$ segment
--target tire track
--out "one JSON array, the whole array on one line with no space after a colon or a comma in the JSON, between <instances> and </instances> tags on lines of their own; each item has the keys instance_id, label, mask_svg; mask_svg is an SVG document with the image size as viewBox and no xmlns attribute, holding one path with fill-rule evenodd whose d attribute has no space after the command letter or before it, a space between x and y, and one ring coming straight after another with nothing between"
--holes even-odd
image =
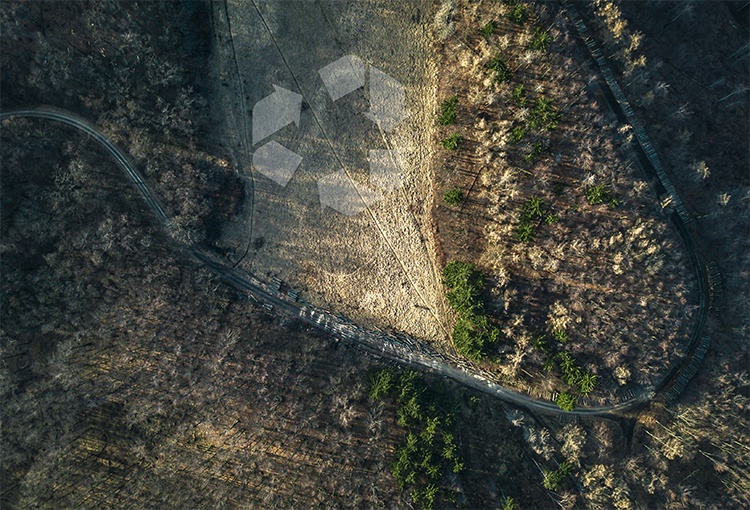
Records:
<instances>
[{"instance_id":1,"label":"tire track","mask_svg":"<svg viewBox=\"0 0 750 510\"><path fill-rule=\"evenodd\" d=\"M240 116L242 120L243 130L241 138L245 157L249 157L251 146L248 141L247 110L245 102L245 96L243 84L236 52L228 9L227 0L223 0L223 4L227 27L232 53L233 60L235 67L237 82L240 98ZM246 257L249 251L252 241L255 198L255 183L252 169L252 165L248 165L247 172L249 187L249 204L247 207L249 212L248 231L248 239L245 251L241 257L234 264L235 268Z\"/></svg>"}]
</instances>

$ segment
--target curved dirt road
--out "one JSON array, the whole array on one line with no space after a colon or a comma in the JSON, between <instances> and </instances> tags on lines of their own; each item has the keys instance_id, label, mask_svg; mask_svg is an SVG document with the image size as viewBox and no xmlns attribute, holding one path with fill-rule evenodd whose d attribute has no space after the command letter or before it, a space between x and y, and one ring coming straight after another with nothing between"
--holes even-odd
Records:
<instances>
[{"instance_id":1,"label":"curved dirt road","mask_svg":"<svg viewBox=\"0 0 750 510\"><path fill-rule=\"evenodd\" d=\"M635 408L649 401L655 395L653 391L615 404L592 407L579 407L570 412L563 411L554 403L535 399L504 387L481 376L447 362L448 358L419 343L399 336L412 347L408 347L394 336L361 328L351 322L324 311L319 311L305 303L300 303L284 298L274 291L264 288L262 283L217 260L207 252L198 248L190 247L185 249L191 257L213 271L234 287L249 293L255 299L327 332L345 341L353 343L374 354L420 370L444 376L505 401L535 411L552 414L586 415L590 416L607 415ZM0 121L16 117L45 119L59 122L75 128L91 136L107 150L128 176L156 215L163 227L168 228L170 221L159 201L130 161L97 127L74 114L53 108L42 107L31 109L23 109L0 112Z\"/></svg>"}]
</instances>

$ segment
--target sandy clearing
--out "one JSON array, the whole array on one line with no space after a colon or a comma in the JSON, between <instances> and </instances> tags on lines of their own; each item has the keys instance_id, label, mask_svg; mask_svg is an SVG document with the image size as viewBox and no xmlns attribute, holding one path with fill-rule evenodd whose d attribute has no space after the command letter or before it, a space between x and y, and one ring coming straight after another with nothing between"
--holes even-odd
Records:
<instances>
[{"instance_id":1,"label":"sandy clearing","mask_svg":"<svg viewBox=\"0 0 750 510\"><path fill-rule=\"evenodd\" d=\"M252 152L272 139L304 158L289 183L283 187L255 171L251 237L266 240L260 249L251 248L241 267L269 280L274 275L303 292L301 296L314 304L340 312L361 323L394 329L447 346L450 316L436 265L430 222L433 159L438 155L432 141L435 122L438 55L431 42L430 23L433 15L429 2L233 2L213 8L216 39L214 64L224 124L236 160L245 175L252 166ZM369 109L368 84L333 103L317 71L344 56L353 54L404 85L409 117L387 134L364 115ZM384 199L355 216L346 216L330 208L321 209L317 180L343 168L350 179L370 188L368 154L369 149L403 149L404 153L404 186L384 194ZM303 108L298 129L293 123L253 146L241 134L252 127L251 107L274 91L273 84L303 95ZM245 217L225 230L222 242L240 256L248 243L249 210ZM228 35L230 25L245 97L243 107Z\"/></svg>"}]
</instances>

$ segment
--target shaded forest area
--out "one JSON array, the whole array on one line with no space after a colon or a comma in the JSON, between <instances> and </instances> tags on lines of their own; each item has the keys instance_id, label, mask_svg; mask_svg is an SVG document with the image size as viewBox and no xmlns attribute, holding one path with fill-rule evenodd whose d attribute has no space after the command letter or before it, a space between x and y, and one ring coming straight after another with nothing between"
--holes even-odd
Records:
<instances>
[{"instance_id":1,"label":"shaded forest area","mask_svg":"<svg viewBox=\"0 0 750 510\"><path fill-rule=\"evenodd\" d=\"M95 142L67 127L43 120L4 120L1 132L2 196L0 336L0 424L0 505L4 508L336 508L349 507L402 508L411 505L409 492L400 491L388 467L405 431L396 424L395 406L366 400L364 373L371 363L361 354L300 325L269 317L193 262L180 256L112 159ZM96 123L119 145L127 149L176 222L173 236L182 241L212 241L216 227L237 211L244 197L224 149L205 143L210 123L206 80L207 5L196 2L4 2L0 7L1 104L4 109L44 104L72 111ZM522 452L506 423L490 427L463 406L461 451L472 460L459 478L450 480L464 506L483 507L495 499L498 481L517 501L538 509L550 503L543 492L525 494L517 476L531 476L536 468L527 457L499 480L493 471L494 451L508 459ZM487 401L498 417L501 403Z\"/></svg>"},{"instance_id":2,"label":"shaded forest area","mask_svg":"<svg viewBox=\"0 0 750 510\"><path fill-rule=\"evenodd\" d=\"M44 121L5 120L1 132L2 189L0 339L0 508L404 508L414 504L410 493L400 491L390 468L395 452L408 438L394 403L368 400L365 372L374 365L367 357L303 326L263 314L209 272L177 254L166 234L156 228L136 192L100 147L68 128ZM721 303L721 314L710 322L714 343L700 372L677 406L658 404L619 420L547 421L447 384L460 406L456 412L458 448L466 468L441 480L457 497L445 507L500 508L512 498L517 508L743 508L750 499L750 439L748 435L747 316L747 181L736 174L735 159L702 162L697 144L682 144L693 167L681 185L690 190L685 202L700 208L695 227L710 240L703 250L719 263L730 298ZM3 2L0 6L0 105L4 108L45 104L67 108L97 123L130 153L177 220L174 235L181 239L212 241L213 231L237 211L243 194L224 149L205 143L210 123L206 77L208 6L185 2ZM648 51L668 51L670 40L660 39ZM636 13L627 13L650 31L659 32ZM514 145L517 160L532 146ZM703 11L679 19L710 19ZM745 133L728 144L747 146ZM679 118L691 132L692 114ZM710 182L713 199L701 201ZM607 144L604 135L588 153ZM703 179L709 166L717 180ZM552 319L561 320L560 310L550 310Z\"/></svg>"},{"instance_id":3,"label":"shaded forest area","mask_svg":"<svg viewBox=\"0 0 750 510\"><path fill-rule=\"evenodd\" d=\"M167 238L144 221L148 216L122 176L99 170L113 167L93 143L67 129L40 122L13 121L3 125L3 208L2 351L2 508L209 508L246 505L268 508L389 504L397 506L400 495L381 489L390 486L387 469L381 469L392 446L394 429L382 425L391 410L383 409L370 422L360 373L361 357L336 348L335 343L295 324L282 325L257 311L205 269L173 253Z\"/></svg>"},{"instance_id":4,"label":"shaded forest area","mask_svg":"<svg viewBox=\"0 0 750 510\"><path fill-rule=\"evenodd\" d=\"M408 490L400 491L389 467L397 447L406 437L393 404L373 402L367 399L365 373L373 364L362 354L297 323L267 316L204 268L174 252L165 234L150 224L149 210L98 145L67 127L43 120L5 120L0 156L3 165L2 284L2 318L0 440L2 447L0 506L15 508L405 508L413 501ZM527 508L553 508L541 488L542 476L524 447L524 430L511 431L502 404L488 397L469 396L449 383L450 393L459 399L457 447L467 463L459 475L445 478L459 505L484 509L503 494ZM535 480L527 491L524 480Z\"/></svg>"},{"instance_id":5,"label":"shaded forest area","mask_svg":"<svg viewBox=\"0 0 750 510\"><path fill-rule=\"evenodd\" d=\"M219 237L222 223L238 213L243 199L243 188L223 147L207 144L211 124L208 97L210 90L208 64L211 48L210 10L206 2L4 2L0 11L2 65L0 69L0 106L5 109L29 106L50 105L74 112L100 126L110 140L129 150L144 175L163 200L173 221L174 237L181 242L213 242Z\"/></svg>"}]
</instances>

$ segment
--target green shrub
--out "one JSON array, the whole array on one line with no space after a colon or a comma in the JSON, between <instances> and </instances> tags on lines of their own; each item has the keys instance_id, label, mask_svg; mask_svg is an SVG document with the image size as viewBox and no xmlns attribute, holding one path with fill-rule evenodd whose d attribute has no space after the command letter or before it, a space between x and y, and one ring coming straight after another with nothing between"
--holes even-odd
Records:
<instances>
[{"instance_id":1,"label":"green shrub","mask_svg":"<svg viewBox=\"0 0 750 510\"><path fill-rule=\"evenodd\" d=\"M498 83L508 82L512 79L512 74L510 70L505 62L499 54L495 54L487 65L487 69L491 72L495 74L494 80Z\"/></svg>"},{"instance_id":2,"label":"green shrub","mask_svg":"<svg viewBox=\"0 0 750 510\"><path fill-rule=\"evenodd\" d=\"M390 394L393 387L394 377L394 373L392 369L388 368L384 368L379 370L373 371L368 374L368 384L369 382L368 394L371 399L375 401L379 400Z\"/></svg>"},{"instance_id":3,"label":"green shrub","mask_svg":"<svg viewBox=\"0 0 750 510\"><path fill-rule=\"evenodd\" d=\"M544 469L545 479L543 484L545 489L553 491L559 490L563 485L566 479L572 471L572 465L565 461L563 461L557 470Z\"/></svg>"},{"instance_id":4,"label":"green shrub","mask_svg":"<svg viewBox=\"0 0 750 510\"><path fill-rule=\"evenodd\" d=\"M449 290L447 294L448 301L454 309L460 314L471 314L482 313L482 304L479 299L483 285L483 275L478 271L476 271L473 264L460 261L452 261L443 269L443 283Z\"/></svg>"},{"instance_id":5,"label":"green shrub","mask_svg":"<svg viewBox=\"0 0 750 510\"><path fill-rule=\"evenodd\" d=\"M444 283L447 287L452 288L462 285L477 286L481 287L483 279L482 274L476 270L473 264L460 261L451 261L443 270Z\"/></svg>"},{"instance_id":6,"label":"green shrub","mask_svg":"<svg viewBox=\"0 0 750 510\"><path fill-rule=\"evenodd\" d=\"M555 366L556 356L552 354L548 354L545 359L542 365L542 368L546 371L551 371Z\"/></svg>"},{"instance_id":7,"label":"green shrub","mask_svg":"<svg viewBox=\"0 0 750 510\"><path fill-rule=\"evenodd\" d=\"M531 343L533 347L539 350L544 353L548 353L548 344L546 339L546 335L542 334L537 334L539 335L534 335L531 339Z\"/></svg>"},{"instance_id":8,"label":"green shrub","mask_svg":"<svg viewBox=\"0 0 750 510\"><path fill-rule=\"evenodd\" d=\"M527 7L523 4L516 4L509 9L507 16L508 20L517 25L522 25L526 18L527 12Z\"/></svg>"},{"instance_id":9,"label":"green shrub","mask_svg":"<svg viewBox=\"0 0 750 510\"><path fill-rule=\"evenodd\" d=\"M534 32L534 34L530 45L531 49L539 51L545 51L549 49L551 42L551 38L548 32L544 31L539 27L537 27Z\"/></svg>"},{"instance_id":10,"label":"green shrub","mask_svg":"<svg viewBox=\"0 0 750 510\"><path fill-rule=\"evenodd\" d=\"M594 390L599 378L597 375L583 370L569 352L564 350L556 353L557 354L548 353L548 346L543 339L544 335L536 337L532 337L532 345L533 345L548 354L542 365L543 369L549 371L553 369L556 364L561 368L563 381L574 388L576 393L580 395L585 396ZM572 410L575 406L575 400L570 393L563 392L558 398L562 398L562 404L556 400L561 409L568 410ZM564 344L568 342L568 336L564 331L556 330L552 333L553 338ZM573 408L567 409L562 405L570 406L572 401Z\"/></svg>"},{"instance_id":11,"label":"green shrub","mask_svg":"<svg viewBox=\"0 0 750 510\"><path fill-rule=\"evenodd\" d=\"M584 194L587 199L591 205L597 205L603 203L607 197L608 193L606 189L606 185L596 185L598 186L589 187L584 190Z\"/></svg>"},{"instance_id":12,"label":"green shrub","mask_svg":"<svg viewBox=\"0 0 750 510\"><path fill-rule=\"evenodd\" d=\"M547 148L543 146L541 142L536 142L533 146L531 153L525 156L525 160L528 162L535 162L536 158L545 152Z\"/></svg>"},{"instance_id":13,"label":"green shrub","mask_svg":"<svg viewBox=\"0 0 750 510\"><path fill-rule=\"evenodd\" d=\"M469 408L469 409L474 410L476 409L480 401L479 397L477 396L471 396L467 404Z\"/></svg>"},{"instance_id":14,"label":"green shrub","mask_svg":"<svg viewBox=\"0 0 750 510\"><path fill-rule=\"evenodd\" d=\"M444 126L450 125L454 123L456 119L457 113L458 97L455 95L445 100L441 105L441 112L439 118L439 123Z\"/></svg>"},{"instance_id":15,"label":"green shrub","mask_svg":"<svg viewBox=\"0 0 750 510\"><path fill-rule=\"evenodd\" d=\"M514 145L520 143L524 137L526 133L526 129L521 126L514 128L511 132L509 143Z\"/></svg>"},{"instance_id":16,"label":"green shrub","mask_svg":"<svg viewBox=\"0 0 750 510\"><path fill-rule=\"evenodd\" d=\"M461 315L457 321L453 332L452 339L458 353L472 360L478 361L484 358L486 350L499 339L500 332L498 328L490 325L486 315Z\"/></svg>"},{"instance_id":17,"label":"green shrub","mask_svg":"<svg viewBox=\"0 0 750 510\"><path fill-rule=\"evenodd\" d=\"M552 191L556 196L560 196L563 194L564 190L564 185L561 183L554 183L552 187Z\"/></svg>"},{"instance_id":18,"label":"green shrub","mask_svg":"<svg viewBox=\"0 0 750 510\"><path fill-rule=\"evenodd\" d=\"M527 98L525 96L524 91L525 93L524 86L520 84L514 88L512 94L512 98L513 102L515 102L517 106L522 107L522 108L527 106L528 102Z\"/></svg>"},{"instance_id":19,"label":"green shrub","mask_svg":"<svg viewBox=\"0 0 750 510\"><path fill-rule=\"evenodd\" d=\"M548 131L557 127L561 117L559 113L553 105L553 101L544 97L540 97L535 100L532 110L529 115L529 127L532 129L540 129Z\"/></svg>"},{"instance_id":20,"label":"green shrub","mask_svg":"<svg viewBox=\"0 0 750 510\"><path fill-rule=\"evenodd\" d=\"M545 206L544 200L538 197L531 197L522 204L522 219L526 219L530 220L536 217L541 217L543 213Z\"/></svg>"},{"instance_id":21,"label":"green shrub","mask_svg":"<svg viewBox=\"0 0 750 510\"><path fill-rule=\"evenodd\" d=\"M569 338L566 332L561 330L554 330L552 333L553 338L557 341L563 344L567 343L569 339Z\"/></svg>"},{"instance_id":22,"label":"green shrub","mask_svg":"<svg viewBox=\"0 0 750 510\"><path fill-rule=\"evenodd\" d=\"M587 396L595 387L598 381L598 376L589 372L584 372L578 379L576 387L577 390L580 395Z\"/></svg>"},{"instance_id":23,"label":"green shrub","mask_svg":"<svg viewBox=\"0 0 750 510\"><path fill-rule=\"evenodd\" d=\"M405 443L397 447L391 463L391 470L401 490L407 485L412 486L411 494L415 502L419 502L423 508L432 508L442 493L448 499L452 491L438 484L448 470L457 471L463 467L455 438L457 434L455 413L458 403L447 394L444 383L440 381L429 384L414 371L405 370L400 373L393 373L394 389L393 394L397 396L398 406L397 411L398 423L406 429Z\"/></svg>"},{"instance_id":24,"label":"green shrub","mask_svg":"<svg viewBox=\"0 0 750 510\"><path fill-rule=\"evenodd\" d=\"M542 220L548 224L558 221L555 213L546 212L547 207L543 199L536 197L531 197L522 204L518 225L514 230L514 237L520 242L528 243L534 239L537 227L534 223Z\"/></svg>"},{"instance_id":25,"label":"green shrub","mask_svg":"<svg viewBox=\"0 0 750 510\"><path fill-rule=\"evenodd\" d=\"M454 133L442 141L442 146L447 150L456 150L459 146L460 143L463 139L462 134Z\"/></svg>"},{"instance_id":26,"label":"green shrub","mask_svg":"<svg viewBox=\"0 0 750 510\"><path fill-rule=\"evenodd\" d=\"M458 353L470 359L479 360L484 358L487 349L498 340L500 332L498 328L491 324L484 312L484 304L480 297L484 282L482 274L474 269L473 264L457 261L451 261L443 270L444 285L449 289L446 296L453 309L458 313L459 317L454 328L452 339Z\"/></svg>"},{"instance_id":27,"label":"green shrub","mask_svg":"<svg viewBox=\"0 0 750 510\"><path fill-rule=\"evenodd\" d=\"M561 351L555 355L555 359L560 368L563 373L562 378L565 383L573 387L578 394L585 396L594 390L599 378L598 376L590 372L584 371L568 351Z\"/></svg>"},{"instance_id":28,"label":"green shrub","mask_svg":"<svg viewBox=\"0 0 750 510\"><path fill-rule=\"evenodd\" d=\"M490 36L494 34L497 29L497 24L495 21L491 21L484 25L481 29L481 34L484 38L489 39Z\"/></svg>"},{"instance_id":29,"label":"green shrub","mask_svg":"<svg viewBox=\"0 0 750 510\"><path fill-rule=\"evenodd\" d=\"M571 394L567 392L561 392L554 401L562 410L567 411L571 411L575 409L576 405L576 401L575 397Z\"/></svg>"},{"instance_id":30,"label":"green shrub","mask_svg":"<svg viewBox=\"0 0 750 510\"><path fill-rule=\"evenodd\" d=\"M455 205L459 203L463 200L463 193L459 188L454 188L444 194L443 198L446 203L450 205Z\"/></svg>"},{"instance_id":31,"label":"green shrub","mask_svg":"<svg viewBox=\"0 0 750 510\"><path fill-rule=\"evenodd\" d=\"M516 239L520 242L527 243L531 242L535 236L535 229L533 225L526 223L520 225L514 229L514 235Z\"/></svg>"},{"instance_id":32,"label":"green shrub","mask_svg":"<svg viewBox=\"0 0 750 510\"><path fill-rule=\"evenodd\" d=\"M610 193L607 185L600 185L589 187L584 190L584 194L591 205L598 205L607 202L610 208L615 208L619 203Z\"/></svg>"},{"instance_id":33,"label":"green shrub","mask_svg":"<svg viewBox=\"0 0 750 510\"><path fill-rule=\"evenodd\" d=\"M575 386L582 372L575 360L568 351L563 351L557 354L557 359L558 363L563 373L563 381L571 386Z\"/></svg>"}]
</instances>

